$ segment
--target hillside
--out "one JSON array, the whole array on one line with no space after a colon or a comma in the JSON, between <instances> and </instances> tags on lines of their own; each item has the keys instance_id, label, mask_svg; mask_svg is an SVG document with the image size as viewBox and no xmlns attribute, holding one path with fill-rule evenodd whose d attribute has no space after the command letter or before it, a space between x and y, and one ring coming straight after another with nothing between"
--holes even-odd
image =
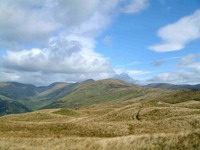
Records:
<instances>
[{"instance_id":1,"label":"hillside","mask_svg":"<svg viewBox=\"0 0 200 150\"><path fill-rule=\"evenodd\" d=\"M29 112L32 111L25 106L16 101L10 100L4 100L0 99L0 116L5 115L11 114L15 114Z\"/></svg>"},{"instance_id":2,"label":"hillside","mask_svg":"<svg viewBox=\"0 0 200 150\"><path fill-rule=\"evenodd\" d=\"M27 100L25 100L19 101L30 108L34 110L39 109L46 106L46 105L50 105L52 103L57 101L64 96L68 95L71 91L73 91L76 86L80 84L78 83L54 83L46 87L43 87L44 90L40 92L35 96Z\"/></svg>"},{"instance_id":3,"label":"hillside","mask_svg":"<svg viewBox=\"0 0 200 150\"><path fill-rule=\"evenodd\" d=\"M89 80L79 83L54 83L45 87L35 87L37 92L35 96L27 96L27 99L23 101L21 100L14 101L10 98L0 94L0 115L5 115L0 117L0 149L25 149L29 150L38 149L44 150L49 149L56 149L63 150L67 148L80 150L84 149L93 150L109 150L116 149L116 150L127 149L200 149L200 91L184 89L178 90L172 90L156 88L145 88L134 84L130 84L116 79L107 79L97 81ZM49 109L43 109L27 113L23 113L31 110L19 103L21 101L34 108L41 106ZM23 114L10 114L12 113L21 113Z\"/></svg>"},{"instance_id":4,"label":"hillside","mask_svg":"<svg viewBox=\"0 0 200 150\"><path fill-rule=\"evenodd\" d=\"M24 149L28 150L39 149L43 150L50 149L56 149L63 150L67 148L79 150L85 149L92 150L105 150L138 149L148 149L152 150L157 149L200 149L200 101L196 101L188 99L183 102L178 102L173 104L166 102L171 99L166 100L161 99L145 101L134 101L130 100L126 101L112 101L95 105L73 109L67 109L65 108L42 110L24 114L10 115L0 117L0 149ZM190 94L191 96L195 93L191 92Z\"/></svg>"},{"instance_id":5,"label":"hillside","mask_svg":"<svg viewBox=\"0 0 200 150\"><path fill-rule=\"evenodd\" d=\"M10 100L16 101L20 103L33 110L35 110L50 104L53 102L57 101L60 97L65 96L71 91L74 89L74 88L78 83L71 84L67 83L62 83L60 82L54 83L48 86L39 87L33 86L35 85L16 83L18 82L1 82L0 85L0 95L9 99Z\"/></svg>"},{"instance_id":6,"label":"hillside","mask_svg":"<svg viewBox=\"0 0 200 150\"><path fill-rule=\"evenodd\" d=\"M65 93L65 95L68 91L69 87L70 87L75 84L73 84L61 82L55 82L57 83L52 83L52 84L44 88L46 89L44 90L37 95L37 98L46 99L53 98L57 98L61 96Z\"/></svg>"}]
</instances>

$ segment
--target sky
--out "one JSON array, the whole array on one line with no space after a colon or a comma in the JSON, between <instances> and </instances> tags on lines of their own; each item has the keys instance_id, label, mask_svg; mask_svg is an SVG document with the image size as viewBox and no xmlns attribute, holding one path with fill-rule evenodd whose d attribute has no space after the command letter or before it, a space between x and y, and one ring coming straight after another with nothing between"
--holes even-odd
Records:
<instances>
[{"instance_id":1,"label":"sky","mask_svg":"<svg viewBox=\"0 0 200 150\"><path fill-rule=\"evenodd\" d=\"M12 81L37 85L47 85L56 82L79 82L91 78L96 80L108 78L116 78L124 80L128 82L134 82L139 84L158 83L187 84L200 84L200 0L1 0L0 7L0 82Z\"/></svg>"}]
</instances>

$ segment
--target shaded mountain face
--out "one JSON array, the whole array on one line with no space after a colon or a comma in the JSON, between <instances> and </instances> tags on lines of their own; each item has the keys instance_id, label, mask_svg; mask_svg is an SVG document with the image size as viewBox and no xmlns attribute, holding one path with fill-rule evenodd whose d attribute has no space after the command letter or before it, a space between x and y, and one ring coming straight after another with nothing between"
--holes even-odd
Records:
<instances>
[{"instance_id":1,"label":"shaded mountain face","mask_svg":"<svg viewBox=\"0 0 200 150\"><path fill-rule=\"evenodd\" d=\"M50 104L51 103L56 101L61 97L65 96L66 95L76 87L79 83L75 83L69 84L71 83L66 83L60 82L54 83L48 86L38 87L37 87L33 85L17 83L18 82L4 82L0 83L0 98L2 98L4 100L11 100L16 101L26 106L32 110L35 110Z\"/></svg>"},{"instance_id":2,"label":"shaded mountain face","mask_svg":"<svg viewBox=\"0 0 200 150\"><path fill-rule=\"evenodd\" d=\"M28 112L32 111L30 109L20 103L16 101L10 100L1 100L0 98L0 116L10 114L15 114Z\"/></svg>"},{"instance_id":3,"label":"shaded mountain face","mask_svg":"<svg viewBox=\"0 0 200 150\"><path fill-rule=\"evenodd\" d=\"M196 90L200 90L200 84L194 85L178 85L163 83L153 83L151 84L146 85L143 87L150 88L157 88L172 89L172 90L179 89L185 89Z\"/></svg>"},{"instance_id":4,"label":"shaded mountain face","mask_svg":"<svg viewBox=\"0 0 200 150\"><path fill-rule=\"evenodd\" d=\"M39 89L33 85L27 84L23 84L15 82L2 82L4 83L0 83L0 95L3 95L14 100L27 99L31 97L32 97L36 96L39 91Z\"/></svg>"}]
</instances>

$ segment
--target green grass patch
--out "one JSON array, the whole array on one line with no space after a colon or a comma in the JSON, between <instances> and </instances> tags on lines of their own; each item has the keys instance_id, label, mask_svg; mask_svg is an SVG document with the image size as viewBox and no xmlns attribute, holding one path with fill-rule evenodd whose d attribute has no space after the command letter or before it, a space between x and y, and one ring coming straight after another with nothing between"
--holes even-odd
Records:
<instances>
[{"instance_id":1,"label":"green grass patch","mask_svg":"<svg viewBox=\"0 0 200 150\"><path fill-rule=\"evenodd\" d=\"M65 108L63 108L59 110L52 113L63 115L70 116L79 116L79 113L74 110Z\"/></svg>"}]
</instances>

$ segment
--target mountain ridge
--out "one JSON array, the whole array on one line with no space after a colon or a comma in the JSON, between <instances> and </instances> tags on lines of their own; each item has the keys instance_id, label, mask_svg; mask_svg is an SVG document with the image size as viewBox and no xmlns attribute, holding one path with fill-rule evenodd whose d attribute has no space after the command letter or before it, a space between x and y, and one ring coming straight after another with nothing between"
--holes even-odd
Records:
<instances>
[{"instance_id":1,"label":"mountain ridge","mask_svg":"<svg viewBox=\"0 0 200 150\"><path fill-rule=\"evenodd\" d=\"M111 78L107 78L109 79L97 80L89 79L82 82L72 83L60 82L56 82L51 84L47 86L38 87L30 84L25 84L14 82L0 82L0 98L3 100L8 100L15 101L22 105L27 107L30 110L34 110L48 108L65 108L63 107L71 108L75 108L85 106L112 101L137 100L143 100L154 99L160 96L161 97L173 93L178 93L179 89L183 89L182 86L170 84L162 84L164 83L156 84L150 84L145 86L141 86L133 83L128 83L124 81L117 79ZM198 85L194 86L190 85L184 85L186 87L190 90L194 88L191 87L198 87Z\"/></svg>"},{"instance_id":2,"label":"mountain ridge","mask_svg":"<svg viewBox=\"0 0 200 150\"><path fill-rule=\"evenodd\" d=\"M162 88L175 90L178 89L187 89L196 90L200 90L200 84L190 85L191 84L186 84L180 85L176 84L162 83L152 83L148 84L142 87L151 88Z\"/></svg>"}]
</instances>

